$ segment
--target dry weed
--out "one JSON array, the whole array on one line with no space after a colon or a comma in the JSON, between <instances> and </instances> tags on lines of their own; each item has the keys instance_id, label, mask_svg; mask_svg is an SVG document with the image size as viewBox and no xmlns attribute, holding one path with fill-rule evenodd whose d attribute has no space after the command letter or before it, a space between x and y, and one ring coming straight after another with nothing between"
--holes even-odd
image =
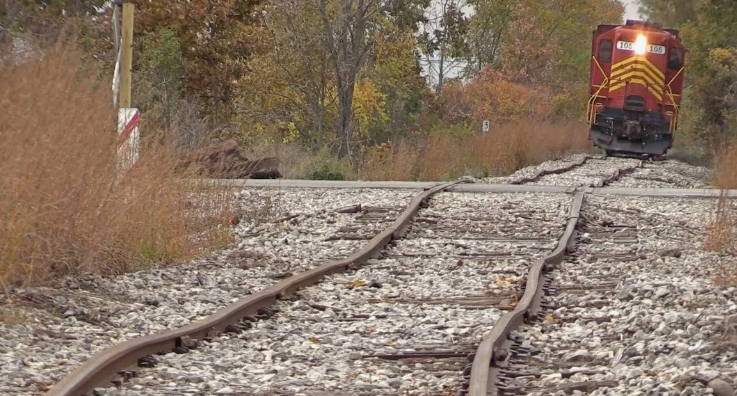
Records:
<instances>
[{"instance_id":1,"label":"dry weed","mask_svg":"<svg viewBox=\"0 0 737 396\"><path fill-rule=\"evenodd\" d=\"M509 174L521 168L557 158L568 152L585 149L590 146L587 140L587 130L585 125L571 123L554 125L528 122L518 122L493 128L487 136L475 135L458 138L442 135L436 135L410 141L402 141L393 146L386 145L375 147L368 151L360 173L361 178L367 180L444 180L460 177L465 174L472 174L479 177L494 176Z\"/></svg>"},{"instance_id":2,"label":"dry weed","mask_svg":"<svg viewBox=\"0 0 737 396\"><path fill-rule=\"evenodd\" d=\"M199 188L193 183L175 183L175 146L150 137L142 140L143 149L140 164L117 184L115 117L107 82L95 81L95 70L88 70L80 63L81 55L73 48L58 46L46 50L42 59L34 59L17 66L6 64L0 67L0 106L4 114L0 118L0 174L0 217L0 280L4 287L7 283L34 284L52 280L62 275L81 272L120 273L159 263L191 257L205 247L215 246L228 241L227 227L216 227L227 223L228 202L223 197L207 203L209 220L190 202L191 194ZM198 205L205 199L199 196ZM199 243L191 243L194 236Z\"/></svg>"},{"instance_id":3,"label":"dry weed","mask_svg":"<svg viewBox=\"0 0 737 396\"><path fill-rule=\"evenodd\" d=\"M712 155L714 159L712 166L712 184L723 190L712 215L712 219L707 228L704 244L705 250L734 255L737 254L737 227L732 200L726 196L726 189L737 189L737 140ZM715 284L719 286L737 285L737 267L730 264L721 264L714 277Z\"/></svg>"}]
</instances>

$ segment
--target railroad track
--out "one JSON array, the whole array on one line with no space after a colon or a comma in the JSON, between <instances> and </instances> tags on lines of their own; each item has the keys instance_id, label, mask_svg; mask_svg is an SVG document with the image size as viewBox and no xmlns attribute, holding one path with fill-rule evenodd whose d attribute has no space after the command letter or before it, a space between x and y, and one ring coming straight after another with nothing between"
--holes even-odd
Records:
<instances>
[{"instance_id":1,"label":"railroad track","mask_svg":"<svg viewBox=\"0 0 737 396\"><path fill-rule=\"evenodd\" d=\"M510 176L497 178L488 178L483 180L490 183L507 183L517 185L591 187L598 188L607 186L620 187L648 188L659 187L707 187L697 180L705 178L703 173L694 171L694 167L675 161L668 160L654 162L628 158L607 157L585 154L580 154L565 158L561 160L549 161L534 167L525 168Z\"/></svg>"},{"instance_id":2,"label":"railroad track","mask_svg":"<svg viewBox=\"0 0 737 396\"><path fill-rule=\"evenodd\" d=\"M250 284L254 293L208 317L201 311L192 325L137 339L130 339L99 352L46 392L50 395L103 394L305 394L309 395L358 394L482 394L497 387L498 362L520 350L505 338L543 311L537 291L542 289L553 265L563 260L566 247L571 244L585 192L594 192L591 187L614 184L635 171L607 171L596 178L602 182L547 190L536 183L550 176L565 177L567 171L586 176L581 170L591 159L570 161L568 170L547 173L527 182L531 186L493 186L454 184L437 185L417 195L400 214L401 205L347 205L338 209L338 224L330 235L320 235L322 243L338 244L341 254L321 255L319 247L313 253L318 260L334 260L311 270L314 260L280 267L267 279L262 276ZM286 222L303 220L306 216L290 214L275 220ZM495 194L442 192L475 188ZM258 289L257 285L286 277L275 286ZM239 290L232 290L218 304L233 300ZM241 237L247 238L257 231L240 228ZM396 195L408 201L407 190L399 190ZM277 249L284 243L272 243L268 248ZM516 355L513 362L525 365Z\"/></svg>"},{"instance_id":3,"label":"railroad track","mask_svg":"<svg viewBox=\"0 0 737 396\"><path fill-rule=\"evenodd\" d=\"M138 388L143 393L167 394L182 390L244 394L384 394L437 395L456 394L463 369L479 341L503 313L512 309L520 294L519 285L529 269L528 264L555 246L568 213L570 197L564 195L484 194L438 193L411 220L404 235L358 269L331 275L273 305L274 316L247 324L241 332L216 337L187 354L170 354L160 358L156 367L141 372L121 389L121 394L135 395ZM202 378L220 378L210 384L197 382ZM169 384L171 376L178 379L173 387ZM211 368L216 360L222 369ZM248 369L239 369L247 361Z\"/></svg>"},{"instance_id":4,"label":"railroad track","mask_svg":"<svg viewBox=\"0 0 737 396\"><path fill-rule=\"evenodd\" d=\"M541 268L541 276L531 286L533 302L524 312L524 318L508 324L500 321L486 341L491 358L482 361L477 358L470 380L470 395L671 394L734 394L733 381L737 376L734 364L737 360L737 332L733 331L737 323L737 287L715 290L708 276L717 276L723 265L734 269L736 258L703 254L700 237L708 223L700 214L708 210L708 202L692 199L666 199L587 196L562 261ZM491 362L487 372L482 362ZM482 377L488 381L474 381Z\"/></svg>"}]
</instances>

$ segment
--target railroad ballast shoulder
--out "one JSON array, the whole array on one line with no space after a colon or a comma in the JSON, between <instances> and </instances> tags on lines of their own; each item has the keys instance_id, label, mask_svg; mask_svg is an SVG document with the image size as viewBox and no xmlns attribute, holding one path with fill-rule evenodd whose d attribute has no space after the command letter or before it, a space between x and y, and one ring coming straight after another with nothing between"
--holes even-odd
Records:
<instances>
[{"instance_id":1,"label":"railroad ballast shoulder","mask_svg":"<svg viewBox=\"0 0 737 396\"><path fill-rule=\"evenodd\" d=\"M623 25L601 25L593 32L590 83L590 98L588 104L588 117L590 125L589 140L609 154L618 153L659 156L665 154L671 148L678 123L684 77L684 66L686 50L680 39L678 30L665 28L656 23L629 20Z\"/></svg>"}]
</instances>

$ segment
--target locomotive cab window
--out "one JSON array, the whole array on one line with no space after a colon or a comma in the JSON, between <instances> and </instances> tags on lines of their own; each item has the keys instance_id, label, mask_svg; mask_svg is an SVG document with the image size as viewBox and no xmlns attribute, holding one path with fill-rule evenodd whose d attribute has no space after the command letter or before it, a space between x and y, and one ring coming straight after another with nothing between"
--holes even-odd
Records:
<instances>
[{"instance_id":1,"label":"locomotive cab window","mask_svg":"<svg viewBox=\"0 0 737 396\"><path fill-rule=\"evenodd\" d=\"M612 57L612 47L613 49L612 41L605 39L600 42L599 51L599 60L602 62L610 62Z\"/></svg>"},{"instance_id":2,"label":"locomotive cab window","mask_svg":"<svg viewBox=\"0 0 737 396\"><path fill-rule=\"evenodd\" d=\"M682 49L678 48L671 48L669 53L668 66L669 69L674 70L680 69L682 66L682 59L683 53Z\"/></svg>"}]
</instances>

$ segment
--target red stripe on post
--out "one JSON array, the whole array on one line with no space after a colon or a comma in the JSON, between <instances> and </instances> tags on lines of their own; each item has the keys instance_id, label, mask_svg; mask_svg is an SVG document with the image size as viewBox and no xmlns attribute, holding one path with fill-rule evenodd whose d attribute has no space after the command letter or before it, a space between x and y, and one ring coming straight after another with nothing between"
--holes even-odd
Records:
<instances>
[{"instance_id":1,"label":"red stripe on post","mask_svg":"<svg viewBox=\"0 0 737 396\"><path fill-rule=\"evenodd\" d=\"M140 111L136 111L134 115L128 123L120 134L117 144L118 149L123 145L133 131L138 125L140 117Z\"/></svg>"}]
</instances>

